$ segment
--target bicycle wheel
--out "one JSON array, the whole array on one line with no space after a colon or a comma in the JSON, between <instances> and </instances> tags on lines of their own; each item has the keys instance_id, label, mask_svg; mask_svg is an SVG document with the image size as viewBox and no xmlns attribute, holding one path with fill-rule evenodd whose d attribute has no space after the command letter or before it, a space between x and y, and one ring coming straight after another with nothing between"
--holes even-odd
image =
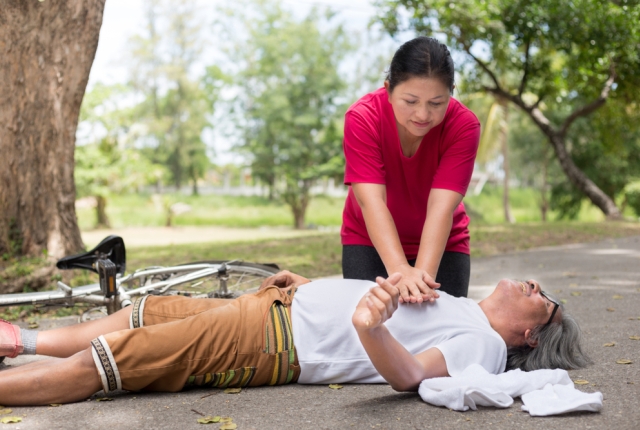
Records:
<instances>
[{"instance_id":1,"label":"bicycle wheel","mask_svg":"<svg viewBox=\"0 0 640 430\"><path fill-rule=\"evenodd\" d=\"M160 267L148 269L139 272L138 281L138 287L132 291L137 293L141 290L149 289L147 293L157 295L181 295L200 298L205 297L233 298L245 293L255 292L265 278L271 276L279 271L278 266L237 261L228 261L214 260L196 262L170 267Z\"/></svg>"}]
</instances>

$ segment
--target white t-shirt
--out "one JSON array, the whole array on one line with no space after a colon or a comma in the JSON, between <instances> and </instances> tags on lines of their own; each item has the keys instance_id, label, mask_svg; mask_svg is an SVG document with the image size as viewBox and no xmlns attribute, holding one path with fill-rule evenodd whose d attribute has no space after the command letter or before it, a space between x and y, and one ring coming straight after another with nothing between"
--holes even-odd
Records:
<instances>
[{"instance_id":1,"label":"white t-shirt","mask_svg":"<svg viewBox=\"0 0 640 430\"><path fill-rule=\"evenodd\" d=\"M298 383L309 384L344 383L385 383L373 365L360 341L351 319L358 302L374 284L370 281L329 279L316 281L300 286L295 294L291 308L293 336L301 371ZM502 373L505 369L507 352L506 345L500 335L492 329L483 311L474 301L464 298L456 298L440 291L440 298L433 303L413 304L400 304L397 310L385 324L389 331L413 356L435 346L441 351L445 359L449 375L457 376L471 364L479 364L492 374Z\"/></svg>"}]
</instances>

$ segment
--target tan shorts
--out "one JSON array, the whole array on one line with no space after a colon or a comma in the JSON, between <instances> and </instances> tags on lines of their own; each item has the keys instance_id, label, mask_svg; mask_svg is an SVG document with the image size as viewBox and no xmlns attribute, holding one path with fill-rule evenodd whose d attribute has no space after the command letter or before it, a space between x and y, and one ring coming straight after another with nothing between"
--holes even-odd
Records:
<instances>
[{"instance_id":1,"label":"tan shorts","mask_svg":"<svg viewBox=\"0 0 640 430\"><path fill-rule=\"evenodd\" d=\"M292 337L290 310L293 291L285 292L275 287L270 287L255 294L244 295L235 300L213 299L195 299L178 296L146 296L134 302L130 329L106 334L92 341L92 353L106 393L116 389L178 392L186 386L237 387L284 384L296 381L300 372Z\"/></svg>"}]
</instances>

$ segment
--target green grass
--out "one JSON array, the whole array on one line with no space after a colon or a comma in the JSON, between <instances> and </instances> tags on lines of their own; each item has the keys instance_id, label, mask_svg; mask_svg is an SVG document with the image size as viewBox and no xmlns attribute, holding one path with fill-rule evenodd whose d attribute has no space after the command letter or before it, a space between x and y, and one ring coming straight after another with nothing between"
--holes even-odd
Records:
<instances>
[{"instance_id":1,"label":"green grass","mask_svg":"<svg viewBox=\"0 0 640 430\"><path fill-rule=\"evenodd\" d=\"M473 196L470 192L464 199L465 204L469 209L473 220L480 223L493 224L502 224L505 220L503 206L503 191L501 187L491 186L485 186L480 196ZM529 188L514 188L509 190L509 200L511 212L517 222L542 222L542 216L539 208L540 196L539 191ZM585 200L576 220L582 222L599 222L604 220L604 216L600 210ZM558 216L557 211L548 211L548 220L556 220Z\"/></svg>"},{"instance_id":2,"label":"green grass","mask_svg":"<svg viewBox=\"0 0 640 430\"><path fill-rule=\"evenodd\" d=\"M157 247L133 248L128 254L128 267L132 268L154 265L160 265L179 264L197 260L236 259L260 263L276 263L282 268L312 278L333 275L341 273L341 247L339 234L331 233L292 239L220 244L208 244L174 245L170 247Z\"/></svg>"},{"instance_id":3,"label":"green grass","mask_svg":"<svg viewBox=\"0 0 640 430\"><path fill-rule=\"evenodd\" d=\"M154 200L150 194L130 194L132 195L113 196L108 199L107 212L113 228L144 226L164 226L166 221L164 205L179 202L185 203L191 206L191 211L174 217L174 226L216 226L250 228L284 226L293 226L293 219L290 209L285 204L262 197L238 197L213 195L201 196L190 196L175 194L164 195L159 199ZM467 195L464 200L475 224L500 224L504 222L501 187L485 186L480 196ZM341 225L344 199L317 196L312 199L307 211L306 224L327 227ZM510 190L510 204L512 213L518 223L542 221L539 206L540 196L536 190L528 188L515 188ZM585 222L602 222L605 218L599 209L585 201L576 221ZM77 214L81 230L91 230L95 224L95 209L78 209ZM549 220L557 220L557 213L551 210L548 215ZM635 218L628 207L625 215Z\"/></svg>"},{"instance_id":4,"label":"green grass","mask_svg":"<svg viewBox=\"0 0 640 430\"><path fill-rule=\"evenodd\" d=\"M173 224L177 226L195 226L214 225L219 226L253 228L265 226L293 226L293 217L287 205L260 197L238 197L211 195L203 196L166 195L159 201L146 194L132 194L134 195L113 196L108 199L107 212L113 228L140 226L164 226L166 221L164 205L182 202L191 206L191 211L174 217ZM337 226L341 224L342 211L344 199L318 196L313 198L308 208L306 222L318 226ZM79 209L77 212L80 228L87 231L95 226L95 209Z\"/></svg>"}]
</instances>

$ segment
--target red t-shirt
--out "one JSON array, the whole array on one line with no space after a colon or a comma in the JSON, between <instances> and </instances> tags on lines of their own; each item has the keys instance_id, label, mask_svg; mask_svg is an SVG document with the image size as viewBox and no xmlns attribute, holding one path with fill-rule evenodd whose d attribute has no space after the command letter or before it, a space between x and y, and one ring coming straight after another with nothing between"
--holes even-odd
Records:
<instances>
[{"instance_id":1,"label":"red t-shirt","mask_svg":"<svg viewBox=\"0 0 640 430\"><path fill-rule=\"evenodd\" d=\"M386 185L387 204L396 226L407 259L417 258L422 230L425 222L428 197L432 188L452 190L464 195L470 182L480 137L480 124L476 116L460 102L451 98L443 121L424 136L416 153L411 157L406 157L402 152L394 114L384 87L363 97L351 106L345 115L344 148L346 163L344 184L369 183ZM362 212L350 187L344 209L341 233L343 245L373 245L368 235ZM454 211L451 231L445 250L469 254L468 216L462 203Z\"/></svg>"}]
</instances>

